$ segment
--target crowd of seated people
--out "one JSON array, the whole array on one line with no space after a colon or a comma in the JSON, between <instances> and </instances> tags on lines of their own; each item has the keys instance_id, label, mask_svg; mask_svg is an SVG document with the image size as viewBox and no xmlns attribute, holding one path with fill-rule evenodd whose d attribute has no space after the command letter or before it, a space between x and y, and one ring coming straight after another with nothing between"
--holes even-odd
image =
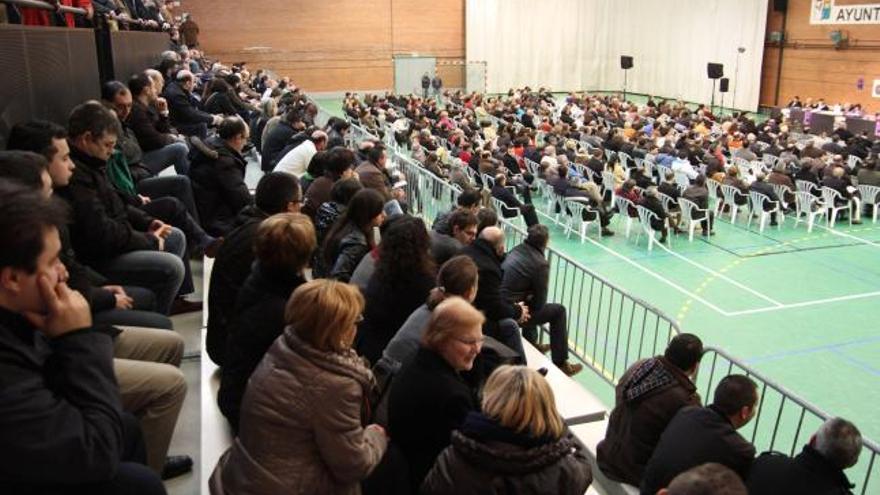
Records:
<instances>
[{"instance_id":1,"label":"crowd of seated people","mask_svg":"<svg viewBox=\"0 0 880 495\"><path fill-rule=\"evenodd\" d=\"M574 95L562 106L546 91L513 91L503 99L448 93L446 106L414 96L346 97L345 113L378 135L391 132L396 145L422 152L425 169L462 187L455 207L431 223L410 214L404 185L391 164L387 140L348 141L349 124L339 118L318 126L315 105L288 82L216 64L192 64L175 52L154 69L103 85L102 100L85 102L72 111L66 128L38 121L17 124L0 159L0 403L0 433L12 459L1 476L19 491L58 492L71 487L90 493L165 493L160 481L187 470L192 461L166 453L187 388L179 370L183 346L166 315L202 306L182 297L192 291L190 256L213 256L206 351L222 371L218 403L236 438L210 475L211 493L483 493L491 489L508 493L584 493L593 478L585 447L565 426L545 377L526 365L523 337L569 376L583 368L569 361L567 308L549 300L548 228L540 224L531 196L539 180L548 180L564 196L589 201L606 230L612 211L605 193L623 189L665 222L672 217L658 197L672 187L701 206L707 201L706 173L694 173L704 161L723 175L733 142L749 120L743 117L721 123L733 131L709 141L712 115L663 103L638 108L613 99ZM605 477L643 487L643 493L695 493L695 488L786 490L800 482L846 489L844 470L856 462L861 443L857 428L841 418L828 421L798 456L761 455L736 431L750 421L758 404L757 388L749 378L733 374L718 383L712 404L704 408L692 382L702 355L702 343L693 335L679 335L662 355L635 363L622 378L598 465ZM524 217L529 235L508 253L498 218L509 212L482 207L490 195ZM871 175L875 163L870 158L856 171L835 167L819 176L830 183ZM659 188L653 176L623 155L669 164ZM248 166L264 171L253 197L244 180ZM550 344L539 342L538 327L547 324Z\"/></svg>"}]
</instances>

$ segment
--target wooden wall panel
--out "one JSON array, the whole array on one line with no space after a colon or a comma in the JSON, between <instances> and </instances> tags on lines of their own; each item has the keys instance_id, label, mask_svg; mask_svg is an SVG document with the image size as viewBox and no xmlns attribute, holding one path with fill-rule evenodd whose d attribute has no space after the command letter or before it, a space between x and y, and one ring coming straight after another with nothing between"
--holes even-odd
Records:
<instances>
[{"instance_id":1,"label":"wooden wall panel","mask_svg":"<svg viewBox=\"0 0 880 495\"><path fill-rule=\"evenodd\" d=\"M860 102L867 111L880 112L880 100L871 97L871 86L874 79L880 79L880 26L834 25L813 25L809 24L811 1L788 1L789 8L786 23L786 45L783 51L781 76L779 80L779 104L783 105L796 95L805 98L824 98L826 102ZM762 78L761 105L774 105L780 47L767 46L765 50ZM768 13L768 32L781 30L783 13L773 11L771 1ZM849 48L835 49L830 40L830 32L840 29L849 40ZM836 0L839 5L869 3L869 0ZM858 90L856 83L859 78L864 78L864 89Z\"/></svg>"},{"instance_id":2,"label":"wooden wall panel","mask_svg":"<svg viewBox=\"0 0 880 495\"><path fill-rule=\"evenodd\" d=\"M193 14L201 29L200 41L203 49L211 56L229 62L248 62L254 68L264 67L291 78L294 83L308 91L383 90L393 87L393 67L392 58L395 53L430 55L445 59L464 60L464 0L438 0L428 3L412 0L327 0L320 2L304 0L262 0L256 9L254 3L237 0L186 0L182 9ZM439 71L447 87L461 86L461 73L441 66Z\"/></svg>"}]
</instances>

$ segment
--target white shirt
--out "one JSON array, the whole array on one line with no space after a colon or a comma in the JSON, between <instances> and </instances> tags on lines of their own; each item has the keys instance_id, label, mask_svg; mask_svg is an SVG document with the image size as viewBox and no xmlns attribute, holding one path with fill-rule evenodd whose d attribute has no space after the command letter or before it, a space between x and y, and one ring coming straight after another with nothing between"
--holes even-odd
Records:
<instances>
[{"instance_id":1,"label":"white shirt","mask_svg":"<svg viewBox=\"0 0 880 495\"><path fill-rule=\"evenodd\" d=\"M672 170L674 171L676 175L681 175L685 177L689 180L695 179L698 175L698 173L693 167L689 160L685 159L676 158L671 165Z\"/></svg>"},{"instance_id":2,"label":"white shirt","mask_svg":"<svg viewBox=\"0 0 880 495\"><path fill-rule=\"evenodd\" d=\"M308 139L289 152L278 162L273 171L278 172L286 172L300 178L306 174L308 165L313 157L317 152L315 145L311 140Z\"/></svg>"}]
</instances>

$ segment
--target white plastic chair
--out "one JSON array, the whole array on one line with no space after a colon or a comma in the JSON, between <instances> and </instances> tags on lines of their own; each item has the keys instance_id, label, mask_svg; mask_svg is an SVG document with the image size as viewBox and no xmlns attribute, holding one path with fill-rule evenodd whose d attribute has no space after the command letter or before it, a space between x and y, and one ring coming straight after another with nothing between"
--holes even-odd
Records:
<instances>
[{"instance_id":1,"label":"white plastic chair","mask_svg":"<svg viewBox=\"0 0 880 495\"><path fill-rule=\"evenodd\" d=\"M512 222L521 217L521 212L519 208L507 206L504 202L497 198L493 197L492 196L491 201L494 209L500 218L504 218ZM517 215L508 217L505 213L509 214L513 212Z\"/></svg>"},{"instance_id":2,"label":"white plastic chair","mask_svg":"<svg viewBox=\"0 0 880 495\"><path fill-rule=\"evenodd\" d=\"M859 185L858 188L861 194L862 202L866 205L871 205L873 210L872 215L872 223L877 223L878 209L880 209L880 187L868 185Z\"/></svg>"},{"instance_id":3,"label":"white plastic chair","mask_svg":"<svg viewBox=\"0 0 880 495\"><path fill-rule=\"evenodd\" d=\"M863 164L863 160L859 157L854 155L849 155L848 157L847 164L849 169L852 170L858 165Z\"/></svg>"},{"instance_id":4,"label":"white plastic chair","mask_svg":"<svg viewBox=\"0 0 880 495\"><path fill-rule=\"evenodd\" d=\"M840 211L845 211L850 209L850 201L843 197L839 192L832 188L823 186L821 190L823 202L826 210L826 220L829 228L834 228L837 216ZM848 216L849 224L852 225L853 211ZM838 200L844 204L837 205Z\"/></svg>"},{"instance_id":5,"label":"white plastic chair","mask_svg":"<svg viewBox=\"0 0 880 495\"><path fill-rule=\"evenodd\" d=\"M809 192L800 190L795 192L795 203L796 211L795 226L796 228L803 215L807 216L808 233L812 231L816 217L825 215L826 211L825 207L821 200Z\"/></svg>"},{"instance_id":6,"label":"white plastic chair","mask_svg":"<svg viewBox=\"0 0 880 495\"><path fill-rule=\"evenodd\" d=\"M783 209L787 209L789 207L789 203L785 200L785 196L792 193L791 189L787 186L779 184L771 184L778 198Z\"/></svg>"},{"instance_id":7,"label":"white plastic chair","mask_svg":"<svg viewBox=\"0 0 880 495\"><path fill-rule=\"evenodd\" d=\"M578 225L577 232L580 237L581 243L585 242L587 228L592 224L597 225L597 231L601 236L601 224L598 211L594 210L586 201L573 198L567 198L562 201L562 206L566 210L567 220L566 237L569 238L571 233L575 231L575 225Z\"/></svg>"},{"instance_id":8,"label":"white plastic chair","mask_svg":"<svg viewBox=\"0 0 880 495\"><path fill-rule=\"evenodd\" d=\"M610 194L613 198L614 192L614 187L615 181L613 173L608 171L603 171L601 175L602 176L602 180L603 198Z\"/></svg>"},{"instance_id":9,"label":"white plastic chair","mask_svg":"<svg viewBox=\"0 0 880 495\"><path fill-rule=\"evenodd\" d=\"M647 235L649 244L648 245L648 250L652 251L653 243L658 242L654 237L655 231L651 225L651 220L659 220L659 217L655 213L641 205L637 205L636 207L639 219L642 229L637 235L636 244L637 246L642 230ZM668 239L672 237L669 235Z\"/></svg>"},{"instance_id":10,"label":"white plastic chair","mask_svg":"<svg viewBox=\"0 0 880 495\"><path fill-rule=\"evenodd\" d=\"M626 219L625 232L625 237L628 239L634 217L630 216L630 208L635 208L636 205L628 199L621 196L615 195L614 198L614 202L617 207L619 216Z\"/></svg>"},{"instance_id":11,"label":"white plastic chair","mask_svg":"<svg viewBox=\"0 0 880 495\"><path fill-rule=\"evenodd\" d=\"M750 191L749 196L749 208L750 212L748 216L747 228L749 227L753 217L756 213L759 218L759 232L763 232L767 218L776 212L778 221L777 226L780 231L784 220L784 214L778 202L770 208L770 204L774 202L767 195L754 191Z\"/></svg>"},{"instance_id":12,"label":"white plastic chair","mask_svg":"<svg viewBox=\"0 0 880 495\"><path fill-rule=\"evenodd\" d=\"M682 214L681 219L688 231L689 237L689 242L693 241L694 232L697 225L704 221L709 214L709 210L700 208L695 202L684 198L679 198L678 202ZM699 212L702 212L704 216L696 219L695 220L694 215Z\"/></svg>"},{"instance_id":13,"label":"white plastic chair","mask_svg":"<svg viewBox=\"0 0 880 495\"><path fill-rule=\"evenodd\" d=\"M720 189L721 183L713 179L707 178L706 183L709 198L710 206L715 214L717 216L721 208L722 200L720 194ZM711 206L711 204L714 200L714 206Z\"/></svg>"},{"instance_id":14,"label":"white plastic chair","mask_svg":"<svg viewBox=\"0 0 880 495\"><path fill-rule=\"evenodd\" d=\"M617 155L620 161L620 165L625 169L630 168L630 164L634 163L633 158L628 154L618 150Z\"/></svg>"},{"instance_id":15,"label":"white plastic chair","mask_svg":"<svg viewBox=\"0 0 880 495\"><path fill-rule=\"evenodd\" d=\"M724 202L730 210L730 218L731 224L735 224L737 212L738 212L740 205L736 204L735 199L737 195L744 196L744 195L739 189L734 186L725 184L721 184L720 186L724 200Z\"/></svg>"},{"instance_id":16,"label":"white plastic chair","mask_svg":"<svg viewBox=\"0 0 880 495\"><path fill-rule=\"evenodd\" d=\"M484 187L489 189L493 188L495 183L495 178L488 174L483 173L485 174L481 174L481 177Z\"/></svg>"},{"instance_id":17,"label":"white plastic chair","mask_svg":"<svg viewBox=\"0 0 880 495\"><path fill-rule=\"evenodd\" d=\"M777 165L780 160L780 158L776 156L768 154L764 154L762 157L763 163L768 167L772 169Z\"/></svg>"},{"instance_id":18,"label":"white plastic chair","mask_svg":"<svg viewBox=\"0 0 880 495\"><path fill-rule=\"evenodd\" d=\"M816 190L819 189L817 185L809 181L803 180L796 180L795 182L797 191L802 191L810 193L815 195Z\"/></svg>"}]
</instances>

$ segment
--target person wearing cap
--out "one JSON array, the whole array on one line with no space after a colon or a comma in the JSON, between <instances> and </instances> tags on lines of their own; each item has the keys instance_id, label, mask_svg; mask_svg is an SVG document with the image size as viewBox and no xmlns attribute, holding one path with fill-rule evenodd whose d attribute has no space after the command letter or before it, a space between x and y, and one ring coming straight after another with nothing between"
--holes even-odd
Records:
<instances>
[{"instance_id":1,"label":"person wearing cap","mask_svg":"<svg viewBox=\"0 0 880 495\"><path fill-rule=\"evenodd\" d=\"M703 353L703 345L700 339L692 334L680 334L670 341L663 355L637 361L622 376L616 388L616 405L611 413L605 438L597 445L597 464L604 475L613 480L637 486L641 483L645 468L662 433L673 416L683 407L701 405L701 399L692 380L698 369Z\"/></svg>"}]
</instances>

